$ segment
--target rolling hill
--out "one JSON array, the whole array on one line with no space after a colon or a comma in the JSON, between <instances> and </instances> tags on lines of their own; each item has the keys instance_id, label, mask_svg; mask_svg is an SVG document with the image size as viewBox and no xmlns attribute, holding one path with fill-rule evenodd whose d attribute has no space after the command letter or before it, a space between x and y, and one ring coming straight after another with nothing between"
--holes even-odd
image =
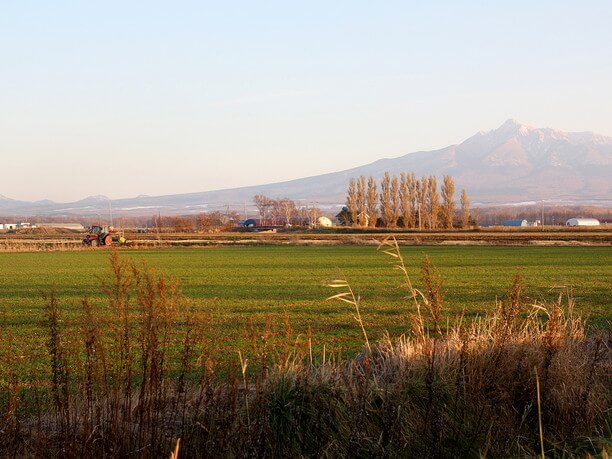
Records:
<instances>
[{"instance_id":1,"label":"rolling hill","mask_svg":"<svg viewBox=\"0 0 612 459\"><path fill-rule=\"evenodd\" d=\"M547 128L530 127L509 119L496 130L478 133L459 144L432 151L420 151L393 158L382 159L366 165L338 172L277 183L203 192L152 197L147 196L109 201L105 196L94 196L72 203L62 204L49 201L23 202L0 196L0 213L7 215L92 215L108 211L111 204L114 212L125 214L149 214L159 212L166 214L184 214L229 207L237 209L251 202L254 194L264 194L274 198L287 197L304 202L316 201L322 207L342 206L349 178L361 175L380 177L386 171L396 174L405 171L412 171L419 175L453 175L458 189L466 188L474 204L495 205L545 200L551 202L611 205L612 201L612 189L609 181L612 176L612 138L588 132L569 133Z\"/></svg>"}]
</instances>

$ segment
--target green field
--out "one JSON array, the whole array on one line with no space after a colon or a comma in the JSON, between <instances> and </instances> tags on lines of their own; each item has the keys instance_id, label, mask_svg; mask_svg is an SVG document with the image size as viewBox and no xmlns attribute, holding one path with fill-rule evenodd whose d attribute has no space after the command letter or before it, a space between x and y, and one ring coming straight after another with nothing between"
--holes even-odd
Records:
<instances>
[{"instance_id":1,"label":"green field","mask_svg":"<svg viewBox=\"0 0 612 459\"><path fill-rule=\"evenodd\" d=\"M180 279L184 295L213 315L215 343L220 349L234 353L236 349L248 347L245 331L251 319L260 328L272 317L277 319L286 311L292 326L299 334L311 326L316 345L343 352L357 350L363 345L360 332L353 319L349 305L324 300L334 292L325 285L331 280L340 277L346 278L363 299L363 317L370 337L376 339L387 329L392 335L406 331L408 302L403 291L396 287L402 282L398 272L392 269L389 258L373 247L353 246L324 247L260 246L251 247L122 251L121 255ZM447 317L453 318L464 312L469 317L491 311L497 298L502 298L518 271L524 276L527 297L535 301L551 301L571 288L579 312L588 318L592 325L609 328L612 315L609 284L612 277L612 249L595 247L406 247L402 249L416 287L420 284L419 269L423 252L429 255L443 277ZM87 295L95 306L102 304L101 280L108 276L108 251L91 251L71 252L0 253L0 312L5 337L10 335L24 354L44 352L40 323L43 317L43 294L54 290L59 298L67 324L78 315L80 299Z\"/></svg>"}]
</instances>

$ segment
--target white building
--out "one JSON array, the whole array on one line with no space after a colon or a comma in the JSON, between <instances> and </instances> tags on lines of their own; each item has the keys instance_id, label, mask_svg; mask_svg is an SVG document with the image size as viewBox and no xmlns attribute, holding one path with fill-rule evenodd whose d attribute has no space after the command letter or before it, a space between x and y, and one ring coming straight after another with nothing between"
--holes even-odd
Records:
<instances>
[{"instance_id":1,"label":"white building","mask_svg":"<svg viewBox=\"0 0 612 459\"><path fill-rule=\"evenodd\" d=\"M317 225L320 227L327 228L332 227L332 222L328 217L322 216L317 219Z\"/></svg>"},{"instance_id":2,"label":"white building","mask_svg":"<svg viewBox=\"0 0 612 459\"><path fill-rule=\"evenodd\" d=\"M592 218L571 218L566 221L566 226L599 226L600 224L599 220Z\"/></svg>"}]
</instances>

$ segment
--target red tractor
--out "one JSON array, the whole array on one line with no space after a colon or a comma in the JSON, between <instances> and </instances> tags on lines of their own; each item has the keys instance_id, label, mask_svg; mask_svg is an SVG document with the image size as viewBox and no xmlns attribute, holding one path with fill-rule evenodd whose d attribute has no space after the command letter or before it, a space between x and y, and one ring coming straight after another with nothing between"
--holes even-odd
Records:
<instances>
[{"instance_id":1,"label":"red tractor","mask_svg":"<svg viewBox=\"0 0 612 459\"><path fill-rule=\"evenodd\" d=\"M109 246L115 243L125 244L127 242L124 237L116 233L112 227L95 225L88 229L88 233L82 242L85 245L93 247L102 246Z\"/></svg>"}]
</instances>

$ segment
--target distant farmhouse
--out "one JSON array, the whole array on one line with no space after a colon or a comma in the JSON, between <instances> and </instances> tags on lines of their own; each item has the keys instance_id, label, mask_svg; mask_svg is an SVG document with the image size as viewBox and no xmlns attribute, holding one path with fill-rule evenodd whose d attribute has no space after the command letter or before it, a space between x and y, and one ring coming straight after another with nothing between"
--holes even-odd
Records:
<instances>
[{"instance_id":1,"label":"distant farmhouse","mask_svg":"<svg viewBox=\"0 0 612 459\"><path fill-rule=\"evenodd\" d=\"M592 218L571 218L566 221L566 226L600 226L600 224L599 220Z\"/></svg>"},{"instance_id":2,"label":"distant farmhouse","mask_svg":"<svg viewBox=\"0 0 612 459\"><path fill-rule=\"evenodd\" d=\"M0 224L0 230L12 230L24 228L30 228L33 226L29 223L21 222L23 223L6 223Z\"/></svg>"},{"instance_id":3,"label":"distant farmhouse","mask_svg":"<svg viewBox=\"0 0 612 459\"><path fill-rule=\"evenodd\" d=\"M78 223L39 223L35 225L27 222L22 222L18 223L0 223L0 230L13 230L31 228L54 228L76 230L80 231L84 230L83 225Z\"/></svg>"}]
</instances>

